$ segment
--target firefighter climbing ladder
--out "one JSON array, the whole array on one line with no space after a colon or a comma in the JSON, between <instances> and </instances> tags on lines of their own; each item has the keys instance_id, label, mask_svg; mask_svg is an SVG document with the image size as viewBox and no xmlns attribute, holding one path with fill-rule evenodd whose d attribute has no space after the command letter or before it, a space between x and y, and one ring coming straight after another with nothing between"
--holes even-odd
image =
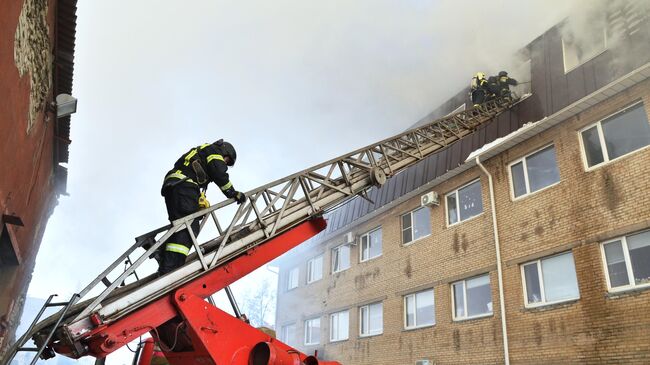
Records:
<instances>
[{"instance_id":1,"label":"firefighter climbing ladder","mask_svg":"<svg viewBox=\"0 0 650 365\"><path fill-rule=\"evenodd\" d=\"M515 101L499 99L441 118L429 123L270 183L248 192L246 202L236 207L231 199L178 220L136 238L136 242L89 284L65 303L65 309L31 327L11 349L6 361L10 361L17 351L37 351L33 363L41 356L54 356L51 347L53 342L67 344L74 358L90 353L83 341L85 337L101 324L112 323L121 319L183 286L189 285L198 278L214 270L220 270L252 248L272 240L309 220L319 216L357 195L367 199L366 191L373 186L382 186L387 179L436 151L446 147L472 132L479 126L513 105ZM194 219L202 219L199 233L195 236L189 228L195 252L189 256L184 266L162 277L149 276L126 285L125 281L138 277L136 271L175 232L188 228ZM197 236L210 231L214 232L209 239L199 243ZM38 348L23 348L29 338L33 338ZM136 259L132 260L143 245L149 248Z\"/></svg>"}]
</instances>

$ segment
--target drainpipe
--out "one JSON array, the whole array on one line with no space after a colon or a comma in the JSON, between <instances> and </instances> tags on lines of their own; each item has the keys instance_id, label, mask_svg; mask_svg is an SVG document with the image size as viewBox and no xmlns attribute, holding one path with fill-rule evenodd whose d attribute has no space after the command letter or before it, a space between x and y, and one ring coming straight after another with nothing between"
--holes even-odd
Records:
<instances>
[{"instance_id":1,"label":"drainpipe","mask_svg":"<svg viewBox=\"0 0 650 365\"><path fill-rule=\"evenodd\" d=\"M510 365L509 356L509 349L506 322L506 317L504 297L501 260L500 247L496 214L494 191L492 176L486 169L480 161L478 154L475 158L477 164L488 177L488 181L490 194L491 214L492 214L493 227L496 255L498 279L499 297L501 316L501 321L503 341L505 365Z\"/></svg>"}]
</instances>

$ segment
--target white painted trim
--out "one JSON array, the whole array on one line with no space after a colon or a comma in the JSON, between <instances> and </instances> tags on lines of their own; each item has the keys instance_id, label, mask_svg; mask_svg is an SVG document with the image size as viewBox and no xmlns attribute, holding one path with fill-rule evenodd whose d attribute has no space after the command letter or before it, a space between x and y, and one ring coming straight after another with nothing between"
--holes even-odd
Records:
<instances>
[{"instance_id":1,"label":"white painted trim","mask_svg":"<svg viewBox=\"0 0 650 365\"><path fill-rule=\"evenodd\" d=\"M466 281L476 278L487 276L489 284L491 290L491 282L489 273L490 272L478 275L467 278L450 283L451 294L452 304L452 318L454 322L466 320L471 319L480 318L493 315L494 313L494 308L488 313L483 313L478 315L470 316L468 314L468 309ZM465 316L461 317L456 317L456 309L454 301L454 285L458 284L462 282L463 288L463 293L464 309ZM492 295L490 292L490 296ZM492 303L494 302L492 299Z\"/></svg>"},{"instance_id":2,"label":"white painted trim","mask_svg":"<svg viewBox=\"0 0 650 365\"><path fill-rule=\"evenodd\" d=\"M567 298L550 302L546 300L545 288L545 284L542 267L542 261L551 258L567 254L571 254L571 257L574 262L574 270L575 268L575 259L572 250L566 251L539 258L520 264L520 270L522 277L522 282L524 290L524 304L525 308L536 308L567 302L578 300L580 299L580 290L577 280L575 285L578 285L578 295L575 297ZM541 301L536 303L529 303L528 301L526 280L524 266L530 265L534 263L537 265L538 277L540 288Z\"/></svg>"},{"instance_id":3,"label":"white painted trim","mask_svg":"<svg viewBox=\"0 0 650 365\"><path fill-rule=\"evenodd\" d=\"M460 211L458 194L459 190L469 186L479 181L480 186L480 177L467 183L444 195L445 205L445 214L447 227L452 227L467 221L484 213L484 206L480 213L462 220L461 221L460 215ZM453 194L457 195L456 196L456 207L457 217L458 221L454 223L450 224L449 221L449 209L447 197ZM480 191L481 193L480 200L483 206L482 189L482 184Z\"/></svg>"},{"instance_id":4,"label":"white painted trim","mask_svg":"<svg viewBox=\"0 0 650 365\"><path fill-rule=\"evenodd\" d=\"M361 235L359 238L359 263L366 262L377 258L382 256L383 254L383 233L382 227L381 225L379 226L374 228ZM378 230L382 231L380 234L381 240L382 249L380 253L378 255L366 258L364 261L363 257L363 236L368 237L367 240L368 244L370 241L370 234L376 231Z\"/></svg>"},{"instance_id":5,"label":"white painted trim","mask_svg":"<svg viewBox=\"0 0 650 365\"><path fill-rule=\"evenodd\" d=\"M605 241L600 244L603 266L605 274L608 292L613 293L618 293L637 289L641 288L650 287L650 283L640 284L636 284L629 254L629 250L627 242L627 236L648 232L648 230L642 230L640 231L634 232ZM616 241L620 241L625 263L628 279L628 285L613 287L611 285L605 250L604 249L604 245L616 242Z\"/></svg>"},{"instance_id":6,"label":"white painted trim","mask_svg":"<svg viewBox=\"0 0 650 365\"><path fill-rule=\"evenodd\" d=\"M558 184L562 181L561 176L557 162L557 152L555 154L556 160L555 158L556 167L560 176L560 180L535 191L531 192L530 184L530 180L528 175L527 166L527 158L547 148L552 146L554 151L556 152L555 144L553 141L513 161L507 165L509 180L511 201L517 201L523 199L539 192L547 189ZM514 185L514 179L512 173L512 166L522 161L522 167L523 167L526 191L527 192L515 198Z\"/></svg>"}]
</instances>

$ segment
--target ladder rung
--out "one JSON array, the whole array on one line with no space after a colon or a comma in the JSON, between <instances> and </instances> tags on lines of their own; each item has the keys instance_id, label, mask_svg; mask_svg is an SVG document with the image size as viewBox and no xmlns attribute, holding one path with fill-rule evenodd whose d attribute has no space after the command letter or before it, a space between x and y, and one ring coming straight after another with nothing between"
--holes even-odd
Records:
<instances>
[{"instance_id":1,"label":"ladder rung","mask_svg":"<svg viewBox=\"0 0 650 365\"><path fill-rule=\"evenodd\" d=\"M24 351L37 352L39 349L35 347L21 347L16 351Z\"/></svg>"},{"instance_id":2,"label":"ladder rung","mask_svg":"<svg viewBox=\"0 0 650 365\"><path fill-rule=\"evenodd\" d=\"M69 302L56 302L52 303L46 304L46 307L63 306L66 306Z\"/></svg>"}]
</instances>

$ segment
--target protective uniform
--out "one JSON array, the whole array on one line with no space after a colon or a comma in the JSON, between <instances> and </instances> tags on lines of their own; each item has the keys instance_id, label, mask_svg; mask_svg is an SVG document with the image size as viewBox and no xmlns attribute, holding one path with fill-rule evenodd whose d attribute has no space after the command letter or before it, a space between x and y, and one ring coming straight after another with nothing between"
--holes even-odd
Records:
<instances>
[{"instance_id":1,"label":"protective uniform","mask_svg":"<svg viewBox=\"0 0 650 365\"><path fill-rule=\"evenodd\" d=\"M490 92L494 94L498 97L507 98L512 98L510 89L510 85L516 86L518 84L517 80L509 77L506 71L502 71L496 76L491 76L488 80L488 88Z\"/></svg>"},{"instance_id":2,"label":"protective uniform","mask_svg":"<svg viewBox=\"0 0 650 365\"><path fill-rule=\"evenodd\" d=\"M233 166L236 159L236 151L231 144L220 139L214 143L197 146L181 156L176 162L173 169L169 171L165 177L161 191L164 197L170 222L196 212L204 207L206 202L202 193L211 181L219 186L226 197L235 199L239 205L245 201L245 195L235 190L227 172L228 166ZM158 270L161 275L171 271L183 265L192 245L191 236L185 228L171 235L163 247L162 259ZM199 233L199 219L195 219L191 225L195 235ZM198 202L203 196L201 208ZM225 157L230 157L227 165Z\"/></svg>"},{"instance_id":3,"label":"protective uniform","mask_svg":"<svg viewBox=\"0 0 650 365\"><path fill-rule=\"evenodd\" d=\"M475 107L481 104L487 100L489 92L488 89L488 81L485 77L485 74L482 72L478 72L472 79L470 87L472 103L473 103Z\"/></svg>"}]
</instances>

